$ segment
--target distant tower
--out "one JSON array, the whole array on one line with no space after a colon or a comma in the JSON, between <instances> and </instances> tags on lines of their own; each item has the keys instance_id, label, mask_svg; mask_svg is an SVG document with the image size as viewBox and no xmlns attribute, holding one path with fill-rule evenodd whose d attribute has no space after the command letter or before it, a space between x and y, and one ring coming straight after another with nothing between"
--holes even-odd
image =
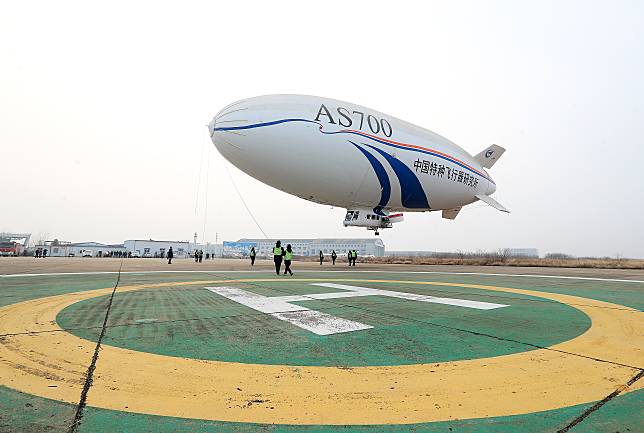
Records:
<instances>
[{"instance_id":1,"label":"distant tower","mask_svg":"<svg viewBox=\"0 0 644 433\"><path fill-rule=\"evenodd\" d=\"M196 249L197 245L197 232L195 232L194 235L194 240L193 245L194 243L194 248L192 249Z\"/></svg>"}]
</instances>

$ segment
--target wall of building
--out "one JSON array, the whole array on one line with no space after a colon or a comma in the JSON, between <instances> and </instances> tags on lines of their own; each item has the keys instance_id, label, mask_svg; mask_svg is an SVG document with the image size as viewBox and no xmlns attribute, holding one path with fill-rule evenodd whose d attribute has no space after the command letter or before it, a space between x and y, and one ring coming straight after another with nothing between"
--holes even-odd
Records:
<instances>
[{"instance_id":1,"label":"wall of building","mask_svg":"<svg viewBox=\"0 0 644 433\"><path fill-rule=\"evenodd\" d=\"M194 243L190 243L190 254L194 253L194 250L197 249L202 250L204 254L210 254L216 257L221 257L223 252L223 245L221 244L210 243L202 244L198 243L195 245Z\"/></svg>"},{"instance_id":2,"label":"wall of building","mask_svg":"<svg viewBox=\"0 0 644 433\"><path fill-rule=\"evenodd\" d=\"M83 251L91 251L93 257L98 257L99 255L106 255L110 252L125 251L124 245L110 245L93 242L77 243L60 242L57 244L48 241L44 244L34 246L34 250L39 248L43 250L47 249L47 256L52 257L82 256Z\"/></svg>"},{"instance_id":3,"label":"wall of building","mask_svg":"<svg viewBox=\"0 0 644 433\"><path fill-rule=\"evenodd\" d=\"M43 250L47 249L47 257L69 257L70 247L68 244L59 245L43 244L38 244L33 246L31 255L37 249L39 248Z\"/></svg>"},{"instance_id":4,"label":"wall of building","mask_svg":"<svg viewBox=\"0 0 644 433\"><path fill-rule=\"evenodd\" d=\"M172 245L174 257L187 257L191 249L191 243L184 241L168 241L146 240L127 240L124 242L125 250L129 253L133 253L137 252L142 257L152 257L165 255Z\"/></svg>"},{"instance_id":5,"label":"wall of building","mask_svg":"<svg viewBox=\"0 0 644 433\"><path fill-rule=\"evenodd\" d=\"M124 245L112 245L89 243L82 243L78 244L74 244L70 245L69 249L69 253L72 253L76 256L81 256L84 251L91 251L93 257L98 257L99 254L104 256L112 252L124 252L125 250Z\"/></svg>"},{"instance_id":6,"label":"wall of building","mask_svg":"<svg viewBox=\"0 0 644 433\"><path fill-rule=\"evenodd\" d=\"M282 246L286 247L287 243L291 245L295 255L308 256L317 256L321 249L325 255L331 254L331 250L335 250L338 255L344 255L350 250L356 250L359 256L384 256L385 248L383 241L379 238L369 239L344 239L340 238L326 239L323 238L319 239L281 239ZM241 239L237 242L254 242L258 244L257 252L259 256L271 256L273 248L277 239Z\"/></svg>"}]
</instances>

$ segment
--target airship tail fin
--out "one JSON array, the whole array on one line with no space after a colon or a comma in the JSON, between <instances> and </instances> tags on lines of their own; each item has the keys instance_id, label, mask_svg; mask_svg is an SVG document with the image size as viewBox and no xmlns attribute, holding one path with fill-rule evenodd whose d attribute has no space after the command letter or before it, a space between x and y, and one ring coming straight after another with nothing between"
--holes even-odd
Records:
<instances>
[{"instance_id":1,"label":"airship tail fin","mask_svg":"<svg viewBox=\"0 0 644 433\"><path fill-rule=\"evenodd\" d=\"M502 155L506 151L503 147L493 144L476 155L474 159L478 162L485 168L491 168Z\"/></svg>"},{"instance_id":2,"label":"airship tail fin","mask_svg":"<svg viewBox=\"0 0 644 433\"><path fill-rule=\"evenodd\" d=\"M477 198L490 206L495 208L500 211L508 213L510 213L510 211L498 202L489 196L482 194L478 194L480 195L476 195Z\"/></svg>"},{"instance_id":3,"label":"airship tail fin","mask_svg":"<svg viewBox=\"0 0 644 433\"><path fill-rule=\"evenodd\" d=\"M450 209L446 209L442 211L442 218L447 219L454 220L462 208L460 207Z\"/></svg>"}]
</instances>

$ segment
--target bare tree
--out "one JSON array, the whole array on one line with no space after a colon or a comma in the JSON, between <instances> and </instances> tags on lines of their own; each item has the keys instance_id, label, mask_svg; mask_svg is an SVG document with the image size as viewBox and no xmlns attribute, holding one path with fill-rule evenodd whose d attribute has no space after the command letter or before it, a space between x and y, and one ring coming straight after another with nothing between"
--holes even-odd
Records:
<instances>
[{"instance_id":1,"label":"bare tree","mask_svg":"<svg viewBox=\"0 0 644 433\"><path fill-rule=\"evenodd\" d=\"M36 237L37 238L36 245L42 245L48 240L49 236L49 232L45 230L41 230Z\"/></svg>"}]
</instances>

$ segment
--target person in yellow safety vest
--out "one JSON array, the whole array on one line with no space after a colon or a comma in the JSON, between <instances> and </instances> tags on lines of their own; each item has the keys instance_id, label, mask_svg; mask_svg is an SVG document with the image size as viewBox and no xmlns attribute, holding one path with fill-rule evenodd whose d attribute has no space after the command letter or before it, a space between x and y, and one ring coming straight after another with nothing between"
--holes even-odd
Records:
<instances>
[{"instance_id":1,"label":"person in yellow safety vest","mask_svg":"<svg viewBox=\"0 0 644 433\"><path fill-rule=\"evenodd\" d=\"M284 260L285 268L284 275L286 275L288 271L292 277L293 273L290 267L293 259L293 252L290 244L288 244L284 255Z\"/></svg>"},{"instance_id":2,"label":"person in yellow safety vest","mask_svg":"<svg viewBox=\"0 0 644 433\"><path fill-rule=\"evenodd\" d=\"M352 261L354 268L356 265L356 260L358 255L356 250L353 250L351 254L352 254Z\"/></svg>"},{"instance_id":3,"label":"person in yellow safety vest","mask_svg":"<svg viewBox=\"0 0 644 433\"><path fill-rule=\"evenodd\" d=\"M251 260L251 266L254 266L255 258L256 258L256 254L255 247L251 247L251 249L249 255L249 256Z\"/></svg>"},{"instance_id":4,"label":"person in yellow safety vest","mask_svg":"<svg viewBox=\"0 0 644 433\"><path fill-rule=\"evenodd\" d=\"M277 240L275 247L273 249L274 260L276 272L277 275L280 275L281 266L282 262L282 258L285 254L284 250L281 246L281 241Z\"/></svg>"},{"instance_id":5,"label":"person in yellow safety vest","mask_svg":"<svg viewBox=\"0 0 644 433\"><path fill-rule=\"evenodd\" d=\"M324 259L324 255L321 249L319 252L319 257L320 265L322 265Z\"/></svg>"}]
</instances>

